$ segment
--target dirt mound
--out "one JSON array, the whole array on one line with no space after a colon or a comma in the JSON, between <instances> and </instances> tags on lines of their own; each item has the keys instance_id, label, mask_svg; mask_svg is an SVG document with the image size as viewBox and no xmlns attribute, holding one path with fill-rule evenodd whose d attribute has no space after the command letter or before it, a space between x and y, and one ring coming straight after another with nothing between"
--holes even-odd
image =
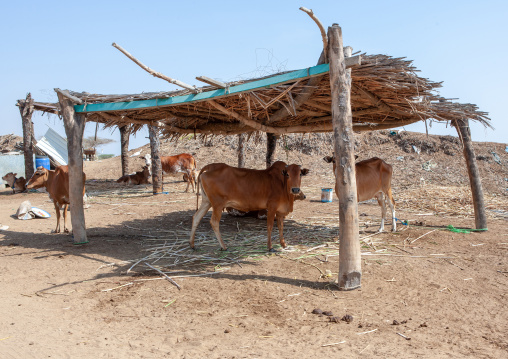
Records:
<instances>
[{"instance_id":1,"label":"dirt mound","mask_svg":"<svg viewBox=\"0 0 508 359\"><path fill-rule=\"evenodd\" d=\"M432 135L403 131L380 131L376 132L357 134L355 140L355 150L361 160L379 156L394 167L394 176L393 185L395 190L403 189L416 185L469 186L469 181L465 161L459 139L455 137ZM324 176L330 175L331 167L323 162L321 157L333 153L333 134L298 134L296 135L282 136L278 141L275 158L288 162L300 163ZM162 155L172 155L185 152L195 153L199 169L211 161L227 163L236 167L238 136L207 138L200 140L190 136L177 142L161 142L161 151ZM508 196L508 155L505 144L486 142L475 142L473 146L476 154L484 190L492 194ZM255 168L264 168L266 152L266 136L253 136L246 143L246 167ZM97 177L103 179L115 179L121 176L119 156L102 161L101 165L93 166L98 172ZM130 168L132 172L140 170L145 161L136 156L131 159ZM130 155L139 152L141 156L150 152L149 144L129 152Z\"/></svg>"},{"instance_id":2,"label":"dirt mound","mask_svg":"<svg viewBox=\"0 0 508 359\"><path fill-rule=\"evenodd\" d=\"M4 135L0 136L0 153L4 153L23 149L23 138L19 136L12 134L7 134L9 135Z\"/></svg>"}]
</instances>

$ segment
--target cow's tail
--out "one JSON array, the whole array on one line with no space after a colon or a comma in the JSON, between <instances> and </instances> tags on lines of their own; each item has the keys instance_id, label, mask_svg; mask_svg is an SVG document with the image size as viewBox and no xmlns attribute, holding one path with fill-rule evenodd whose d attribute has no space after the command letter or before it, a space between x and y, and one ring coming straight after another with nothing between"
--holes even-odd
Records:
<instances>
[{"instance_id":1,"label":"cow's tail","mask_svg":"<svg viewBox=\"0 0 508 359\"><path fill-rule=\"evenodd\" d=\"M199 193L201 180L201 176L203 172L205 172L211 168L211 164L204 166L200 171L197 177L196 184L197 187L196 192L196 197L197 195L196 202L196 210L200 209L199 208Z\"/></svg>"}]
</instances>

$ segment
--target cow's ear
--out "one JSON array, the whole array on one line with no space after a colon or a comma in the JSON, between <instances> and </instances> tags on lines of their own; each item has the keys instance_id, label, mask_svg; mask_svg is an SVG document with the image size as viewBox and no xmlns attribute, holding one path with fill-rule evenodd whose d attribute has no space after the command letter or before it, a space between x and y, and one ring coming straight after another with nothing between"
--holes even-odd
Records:
<instances>
[{"instance_id":1,"label":"cow's ear","mask_svg":"<svg viewBox=\"0 0 508 359\"><path fill-rule=\"evenodd\" d=\"M17 174L18 173L14 173L13 176L16 176Z\"/></svg>"},{"instance_id":2,"label":"cow's ear","mask_svg":"<svg viewBox=\"0 0 508 359\"><path fill-rule=\"evenodd\" d=\"M326 162L329 163L333 162L333 157L331 156L326 156L322 159Z\"/></svg>"},{"instance_id":3,"label":"cow's ear","mask_svg":"<svg viewBox=\"0 0 508 359\"><path fill-rule=\"evenodd\" d=\"M304 176L308 174L309 173L309 169L305 168L301 169L301 175Z\"/></svg>"},{"instance_id":4,"label":"cow's ear","mask_svg":"<svg viewBox=\"0 0 508 359\"><path fill-rule=\"evenodd\" d=\"M289 174L288 173L285 169L283 170L282 171L283 176L288 177L289 177Z\"/></svg>"},{"instance_id":5,"label":"cow's ear","mask_svg":"<svg viewBox=\"0 0 508 359\"><path fill-rule=\"evenodd\" d=\"M359 156L357 155L355 155L355 160L358 159Z\"/></svg>"}]
</instances>

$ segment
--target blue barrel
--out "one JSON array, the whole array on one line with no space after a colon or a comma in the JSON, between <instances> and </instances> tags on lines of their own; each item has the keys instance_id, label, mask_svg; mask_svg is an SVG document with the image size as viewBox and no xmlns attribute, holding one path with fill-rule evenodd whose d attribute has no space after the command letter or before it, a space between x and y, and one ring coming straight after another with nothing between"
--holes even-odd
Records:
<instances>
[{"instance_id":1,"label":"blue barrel","mask_svg":"<svg viewBox=\"0 0 508 359\"><path fill-rule=\"evenodd\" d=\"M332 188L322 188L321 198L321 202L332 202L333 190Z\"/></svg>"},{"instance_id":2,"label":"blue barrel","mask_svg":"<svg viewBox=\"0 0 508 359\"><path fill-rule=\"evenodd\" d=\"M49 170L50 170L50 162L49 157L45 156L36 156L35 163L35 167L37 168L41 166Z\"/></svg>"}]
</instances>

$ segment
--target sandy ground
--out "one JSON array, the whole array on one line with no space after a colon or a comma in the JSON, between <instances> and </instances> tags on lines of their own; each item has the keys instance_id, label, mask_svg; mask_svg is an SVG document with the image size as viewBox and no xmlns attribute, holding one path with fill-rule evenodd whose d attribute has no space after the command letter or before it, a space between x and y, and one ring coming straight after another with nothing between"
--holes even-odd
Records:
<instances>
[{"instance_id":1,"label":"sandy ground","mask_svg":"<svg viewBox=\"0 0 508 359\"><path fill-rule=\"evenodd\" d=\"M320 203L321 188L334 185L330 167L314 156L294 155L289 161L302 163L313 171L302 181L307 200L298 202L285 224L285 237L290 249L274 255L266 254L266 222L251 218L236 218L223 213L221 230L230 251L221 252L206 217L199 226L198 252L186 248L196 196L185 192L186 184L178 179L167 179L165 185L168 195L151 196L151 187L124 188L110 181L119 177L118 158L85 164L90 207L85 211L90 244L74 247L66 234L49 234L55 226L54 208L45 193L11 194L10 190L0 191L0 223L10 227L0 233L0 358L293 358L297 357L420 358L508 358L508 315L506 310L508 281L508 244L507 197L498 194L489 206L489 231L481 233L455 233L443 229L448 225L470 228L474 224L467 202L460 211L432 209L432 197L418 207L402 200L398 205L397 218L409 221L409 226L400 225L397 233L375 234L380 220L380 208L373 203L364 203L359 206L362 244L362 288L351 292L338 291L334 283L338 269L338 203ZM196 156L200 167L216 158L234 164L234 152L219 146L198 148ZM53 218L19 221L12 217L20 203L28 199L34 206L47 210ZM443 202L454 208L456 191L443 182L443 187L434 187ZM416 193L421 183L394 185L394 198L402 197L402 191ZM161 268L173 278L181 290L144 264ZM315 309L332 312L339 322L333 322L326 316L311 313ZM261 168L260 155L254 154L251 161ZM352 316L352 323L340 320L346 315ZM427 176L425 170L413 176Z\"/></svg>"}]
</instances>

